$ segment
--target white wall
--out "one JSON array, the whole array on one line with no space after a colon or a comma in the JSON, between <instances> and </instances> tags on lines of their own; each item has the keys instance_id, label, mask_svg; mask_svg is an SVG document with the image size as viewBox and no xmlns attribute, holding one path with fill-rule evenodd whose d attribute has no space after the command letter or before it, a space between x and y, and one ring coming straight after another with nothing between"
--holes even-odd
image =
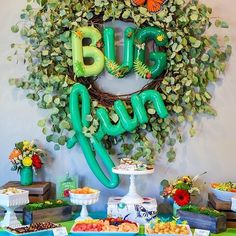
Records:
<instances>
[{"instance_id":1,"label":"white wall","mask_svg":"<svg viewBox=\"0 0 236 236\"><path fill-rule=\"evenodd\" d=\"M45 168L45 174L38 177L40 179L44 179L54 182L59 176L64 175L66 171L80 176L88 185L93 186L102 190L102 198L94 209L101 210L105 209L108 196L124 194L127 190L127 179L122 178L122 186L114 190L109 190L103 187L91 173L78 146L70 151L65 148L57 152L53 152L53 146L45 141L45 137L41 134L41 130L37 126L37 122L46 115L45 111L39 110L35 104L25 98L24 92L8 85L8 79L12 77L22 77L25 73L24 66L21 62L17 65L7 62L6 57L11 54L10 43L19 41L18 36L11 33L10 28L13 24L19 20L19 14L21 9L25 4L26 0L2 0L0 11L0 118L0 185L4 184L6 181L19 179L17 174L10 171L10 165L8 161L8 156L15 142L25 139L38 139L51 153L54 160L50 165L50 168ZM138 178L138 188L145 196L158 196L159 181L164 178L174 178L179 175L187 174L194 175L208 170L208 174L202 177L202 180L206 182L236 180L235 168L236 168L235 150L236 146L236 121L235 117L236 113L235 108L236 98L235 94L236 88L236 82L235 78L236 70L234 63L236 60L236 53L234 53L227 69L226 73L218 83L212 88L214 97L212 103L218 114L217 118L202 117L197 121L198 133L195 138L190 138L184 143L178 146L177 159L173 164L169 164L166 160L164 156L160 157L156 167L156 173L149 178ZM235 10L236 4L235 0L226 0L223 5L221 0L204 0L214 9L214 16L218 16L224 18L231 26L229 30L220 30L219 32L223 37L226 33L232 37L233 50L236 50L236 23Z\"/></svg>"}]
</instances>

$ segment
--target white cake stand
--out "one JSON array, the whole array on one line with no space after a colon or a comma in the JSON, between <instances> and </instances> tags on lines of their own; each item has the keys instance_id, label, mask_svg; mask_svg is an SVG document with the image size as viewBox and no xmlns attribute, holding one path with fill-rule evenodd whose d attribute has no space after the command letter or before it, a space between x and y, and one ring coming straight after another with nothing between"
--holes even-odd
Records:
<instances>
[{"instance_id":1,"label":"white cake stand","mask_svg":"<svg viewBox=\"0 0 236 236\"><path fill-rule=\"evenodd\" d=\"M143 203L143 197L142 197L137 193L136 189L135 180L135 176L140 175L148 175L154 173L154 169L146 170L139 170L141 171L135 170L125 170L113 168L112 171L114 173L121 175L129 175L130 177L130 183L129 190L128 194L124 196L121 200L121 202L128 204L139 204Z\"/></svg>"},{"instance_id":2,"label":"white cake stand","mask_svg":"<svg viewBox=\"0 0 236 236\"><path fill-rule=\"evenodd\" d=\"M21 226L21 224L18 220L14 211L15 211L15 209L21 206L23 206L29 203L29 196L28 198L29 193L28 191L20 190L18 190L22 192L21 193L11 194L4 194L2 189L1 191L0 189L0 206L4 208L7 211L3 220L3 221L0 222L0 227L12 227L12 228Z\"/></svg>"},{"instance_id":3,"label":"white cake stand","mask_svg":"<svg viewBox=\"0 0 236 236\"><path fill-rule=\"evenodd\" d=\"M88 216L88 214L87 205L91 205L96 203L98 201L100 193L100 191L96 191L96 193L88 194L77 194L70 192L70 200L73 204L77 205L81 205L82 207L80 214L80 216L74 221L79 221L88 219L92 219L92 218Z\"/></svg>"}]
</instances>

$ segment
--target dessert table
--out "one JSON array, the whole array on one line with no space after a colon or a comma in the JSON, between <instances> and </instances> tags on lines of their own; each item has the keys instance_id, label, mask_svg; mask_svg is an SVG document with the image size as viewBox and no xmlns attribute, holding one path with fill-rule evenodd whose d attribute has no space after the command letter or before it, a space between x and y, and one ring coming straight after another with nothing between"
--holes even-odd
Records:
<instances>
[{"instance_id":1,"label":"dessert table","mask_svg":"<svg viewBox=\"0 0 236 236\"><path fill-rule=\"evenodd\" d=\"M236 234L236 229L227 229L227 231L222 233L216 234L211 234L211 236L235 236ZM106 212L94 212L89 215L93 218L106 218ZM61 222L60 224L65 227L66 227L66 228L69 233L74 223L74 220L70 220L72 221ZM0 229L0 236L9 236L10 234L6 232L1 228ZM75 219L78 215L75 215L77 216L74 216ZM104 234L104 236L107 236L107 234ZM103 236L102 232L101 235L102 236Z\"/></svg>"}]
</instances>

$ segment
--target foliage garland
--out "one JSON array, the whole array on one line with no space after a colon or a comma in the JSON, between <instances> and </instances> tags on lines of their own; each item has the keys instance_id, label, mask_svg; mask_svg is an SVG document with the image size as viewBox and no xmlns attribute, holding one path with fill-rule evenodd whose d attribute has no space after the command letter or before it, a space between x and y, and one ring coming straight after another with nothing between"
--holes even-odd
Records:
<instances>
[{"instance_id":1,"label":"foliage garland","mask_svg":"<svg viewBox=\"0 0 236 236\"><path fill-rule=\"evenodd\" d=\"M22 21L11 27L13 32L19 31L24 40L23 44L11 44L17 58L23 50L25 62L27 66L28 74L24 79L9 79L11 84L28 91L27 97L37 102L38 107L50 110L50 116L37 122L48 141L55 143L55 150L59 149L60 145L64 145L69 137L73 136L68 106L69 96L72 85L78 81L72 73L72 57L70 35L72 30L82 25L97 25L101 16L103 21L114 20L121 20L133 22L139 27L143 25L158 26L162 28L167 32L169 39L169 44L167 48L168 68L162 83L154 88L161 92L171 116L164 120L154 116L155 111L152 107L148 107L149 117L149 123L127 135L113 138L107 137L104 141L106 147L113 153L113 144L121 143L121 151L123 155L131 155L133 159L145 158L149 163L154 163L155 150L160 152L166 144L170 147L167 153L168 160L173 161L176 155L174 147L177 139L181 143L183 139L182 125L186 122L191 124L189 132L191 137L195 134L194 119L198 113L206 113L210 115L216 115L215 111L210 105L212 96L207 89L208 85L216 81L221 73L225 71L226 63L231 53L231 47L228 43L230 39L225 35L224 45L220 45L217 35L208 36L205 31L211 27L211 9L197 0L169 0L160 12L156 14L149 13L145 7L136 7L131 4L131 0L93 0L89 1L85 0L36 0L40 7L35 8L35 0L29 0L26 8L22 10L20 17ZM89 136L95 132L97 125L96 119L94 119L90 128L83 131ZM216 19L215 23L216 27L228 28L227 22ZM113 109L109 108L111 119L116 123L118 118ZM152 143L147 136L151 132L157 143ZM93 100L93 107L99 106L99 101ZM131 139L133 144L130 144L129 138ZM92 116L87 118L93 120ZM132 150L136 146L135 152Z\"/></svg>"},{"instance_id":2,"label":"foliage garland","mask_svg":"<svg viewBox=\"0 0 236 236\"><path fill-rule=\"evenodd\" d=\"M197 214L201 214L206 215L212 217L219 217L224 216L226 215L222 212L220 212L214 209L203 207L199 207L195 205L190 205L192 204L188 205L187 205L180 208L180 210L190 212Z\"/></svg>"}]
</instances>

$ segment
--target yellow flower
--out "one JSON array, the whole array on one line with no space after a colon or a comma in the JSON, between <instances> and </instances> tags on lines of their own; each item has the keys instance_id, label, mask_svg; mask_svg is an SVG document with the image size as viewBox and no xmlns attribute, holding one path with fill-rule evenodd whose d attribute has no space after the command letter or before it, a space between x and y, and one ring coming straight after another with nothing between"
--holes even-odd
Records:
<instances>
[{"instance_id":1,"label":"yellow flower","mask_svg":"<svg viewBox=\"0 0 236 236\"><path fill-rule=\"evenodd\" d=\"M29 157L25 157L22 162L25 167L29 167L32 166L32 159Z\"/></svg>"},{"instance_id":2,"label":"yellow flower","mask_svg":"<svg viewBox=\"0 0 236 236\"><path fill-rule=\"evenodd\" d=\"M23 145L27 147L28 146L30 146L30 142L28 141L23 141Z\"/></svg>"},{"instance_id":3,"label":"yellow flower","mask_svg":"<svg viewBox=\"0 0 236 236\"><path fill-rule=\"evenodd\" d=\"M158 37L157 35L157 40L161 42L164 40L164 35L159 35Z\"/></svg>"},{"instance_id":4,"label":"yellow flower","mask_svg":"<svg viewBox=\"0 0 236 236\"><path fill-rule=\"evenodd\" d=\"M31 146L30 142L28 141L23 141L23 150L26 150L30 148Z\"/></svg>"},{"instance_id":5,"label":"yellow flower","mask_svg":"<svg viewBox=\"0 0 236 236\"><path fill-rule=\"evenodd\" d=\"M191 180L189 176L183 176L182 178L184 182L191 182Z\"/></svg>"},{"instance_id":6,"label":"yellow flower","mask_svg":"<svg viewBox=\"0 0 236 236\"><path fill-rule=\"evenodd\" d=\"M45 201L44 203L48 205L52 205L53 203L50 201Z\"/></svg>"}]
</instances>

